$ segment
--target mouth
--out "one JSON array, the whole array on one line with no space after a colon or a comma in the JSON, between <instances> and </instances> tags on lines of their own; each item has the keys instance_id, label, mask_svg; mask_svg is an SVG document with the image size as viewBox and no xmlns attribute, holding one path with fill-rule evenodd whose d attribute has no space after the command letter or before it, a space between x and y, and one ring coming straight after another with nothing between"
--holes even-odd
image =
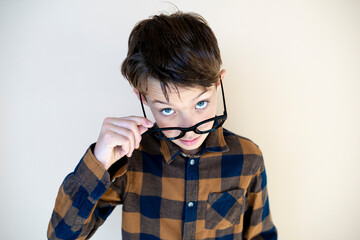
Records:
<instances>
[{"instance_id":1,"label":"mouth","mask_svg":"<svg viewBox=\"0 0 360 240\"><path fill-rule=\"evenodd\" d=\"M200 137L197 137L191 140L184 140L180 139L180 140L184 145L189 146L196 144L199 138Z\"/></svg>"}]
</instances>

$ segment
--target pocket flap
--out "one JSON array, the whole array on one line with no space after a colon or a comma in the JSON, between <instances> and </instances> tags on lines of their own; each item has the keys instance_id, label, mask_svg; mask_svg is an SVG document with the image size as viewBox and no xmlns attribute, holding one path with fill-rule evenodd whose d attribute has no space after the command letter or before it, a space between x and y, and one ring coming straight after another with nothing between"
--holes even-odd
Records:
<instances>
[{"instance_id":1,"label":"pocket flap","mask_svg":"<svg viewBox=\"0 0 360 240\"><path fill-rule=\"evenodd\" d=\"M208 196L206 215L205 217L206 223L206 229L222 229L227 228L239 223L241 214L243 213L243 205L244 189L236 189L220 193L210 193Z\"/></svg>"}]
</instances>

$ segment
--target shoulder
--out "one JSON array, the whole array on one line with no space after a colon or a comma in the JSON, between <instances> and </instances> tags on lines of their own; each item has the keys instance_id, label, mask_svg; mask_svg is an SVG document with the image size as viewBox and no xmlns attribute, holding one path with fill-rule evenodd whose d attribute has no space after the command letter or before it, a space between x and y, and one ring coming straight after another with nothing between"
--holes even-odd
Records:
<instances>
[{"instance_id":1,"label":"shoulder","mask_svg":"<svg viewBox=\"0 0 360 240\"><path fill-rule=\"evenodd\" d=\"M235 155L242 168L242 175L253 175L257 173L261 169L264 164L264 161L261 149L257 144L248 138L241 136L230 131L226 129L223 130L224 137L229 149L229 151L223 154L228 156L233 159Z\"/></svg>"},{"instance_id":2,"label":"shoulder","mask_svg":"<svg viewBox=\"0 0 360 240\"><path fill-rule=\"evenodd\" d=\"M223 130L224 138L228 146L229 146L230 152L246 155L255 155L262 156L262 152L260 148L255 142L250 139L240 135L234 133L224 128Z\"/></svg>"}]
</instances>

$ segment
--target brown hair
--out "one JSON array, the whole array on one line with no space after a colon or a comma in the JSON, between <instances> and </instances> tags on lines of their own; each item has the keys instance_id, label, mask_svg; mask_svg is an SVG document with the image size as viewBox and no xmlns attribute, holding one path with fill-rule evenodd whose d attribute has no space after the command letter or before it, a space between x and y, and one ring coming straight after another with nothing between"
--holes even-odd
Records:
<instances>
[{"instance_id":1,"label":"brown hair","mask_svg":"<svg viewBox=\"0 0 360 240\"><path fill-rule=\"evenodd\" d=\"M142 94L146 94L147 88L147 82L149 78L154 78L160 81L162 90L166 98L168 99L167 91L170 86L177 90L177 86L188 87L193 87L198 86L205 87L209 87L217 82L220 77L221 56L216 37L204 18L198 14L194 13L184 13L179 11L170 15L159 14L141 21L136 24L129 37L128 46L128 54L122 64L121 71L123 75L130 83L134 87Z\"/></svg>"}]
</instances>

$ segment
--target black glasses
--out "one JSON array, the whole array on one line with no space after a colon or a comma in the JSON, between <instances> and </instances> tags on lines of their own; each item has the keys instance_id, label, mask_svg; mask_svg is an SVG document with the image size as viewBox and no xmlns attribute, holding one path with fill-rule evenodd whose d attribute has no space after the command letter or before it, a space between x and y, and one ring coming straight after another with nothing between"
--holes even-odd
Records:
<instances>
[{"instance_id":1,"label":"black glasses","mask_svg":"<svg viewBox=\"0 0 360 240\"><path fill-rule=\"evenodd\" d=\"M221 88L224 108L223 115L213 117L206 120L200 122L189 128L173 127L163 128L159 128L155 125L143 134L153 133L158 139L163 140L173 140L181 138L186 134L186 132L192 131L198 134L204 134L209 133L221 127L227 118L227 114L223 86L221 76L220 78ZM147 118L142 101L142 96L143 95L139 94L143 113L145 118Z\"/></svg>"}]
</instances>

